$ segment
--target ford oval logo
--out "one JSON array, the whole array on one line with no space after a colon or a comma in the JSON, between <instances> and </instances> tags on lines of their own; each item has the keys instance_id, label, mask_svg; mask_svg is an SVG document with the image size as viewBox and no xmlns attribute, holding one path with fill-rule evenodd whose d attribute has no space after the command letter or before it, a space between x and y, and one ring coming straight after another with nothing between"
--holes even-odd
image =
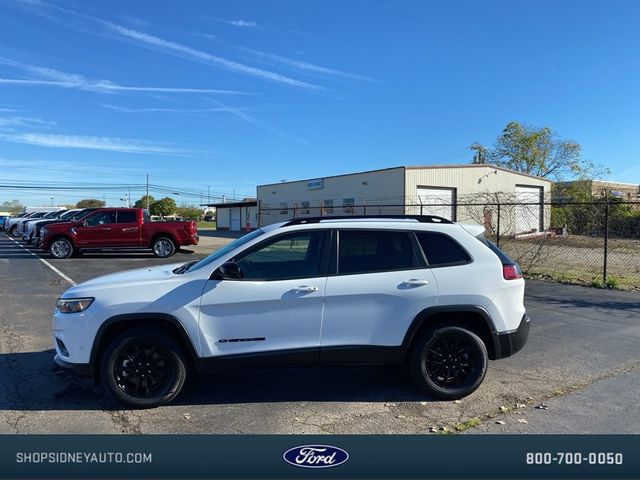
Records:
<instances>
[{"instance_id":1,"label":"ford oval logo","mask_svg":"<svg viewBox=\"0 0 640 480\"><path fill-rule=\"evenodd\" d=\"M333 446L325 445L305 445L292 448L286 451L283 455L284 460L288 463L295 466L309 468L325 468L338 466L346 462L349 458L349 454L344 450Z\"/></svg>"}]
</instances>

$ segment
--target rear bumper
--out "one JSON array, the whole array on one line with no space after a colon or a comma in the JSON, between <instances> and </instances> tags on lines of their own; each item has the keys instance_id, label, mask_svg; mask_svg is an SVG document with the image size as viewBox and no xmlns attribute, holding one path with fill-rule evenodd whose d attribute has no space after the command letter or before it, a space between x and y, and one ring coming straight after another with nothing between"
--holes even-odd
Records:
<instances>
[{"instance_id":1,"label":"rear bumper","mask_svg":"<svg viewBox=\"0 0 640 480\"><path fill-rule=\"evenodd\" d=\"M528 339L530 327L530 319L526 312L523 316L517 329L509 332L498 333L496 334L495 343L499 350L496 354L496 359L508 357L520 351L525 345Z\"/></svg>"}]
</instances>

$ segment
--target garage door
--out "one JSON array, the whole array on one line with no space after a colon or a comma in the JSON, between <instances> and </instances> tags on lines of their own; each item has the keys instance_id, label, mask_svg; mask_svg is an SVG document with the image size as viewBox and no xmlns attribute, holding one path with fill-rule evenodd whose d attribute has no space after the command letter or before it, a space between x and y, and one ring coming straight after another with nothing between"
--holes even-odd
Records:
<instances>
[{"instance_id":1,"label":"garage door","mask_svg":"<svg viewBox=\"0 0 640 480\"><path fill-rule=\"evenodd\" d=\"M422 206L418 207L423 215L435 215L443 217L450 220L454 220L455 189L451 188L417 187L417 193L418 199Z\"/></svg>"},{"instance_id":2,"label":"garage door","mask_svg":"<svg viewBox=\"0 0 640 480\"><path fill-rule=\"evenodd\" d=\"M232 208L229 210L230 220L229 224L230 226L230 230L233 231L240 231L241 227L241 209L239 208Z\"/></svg>"},{"instance_id":3,"label":"garage door","mask_svg":"<svg viewBox=\"0 0 640 480\"><path fill-rule=\"evenodd\" d=\"M516 205L514 210L515 220L515 234L542 231L542 209L540 204L542 197L542 187L521 186L516 186Z\"/></svg>"}]
</instances>

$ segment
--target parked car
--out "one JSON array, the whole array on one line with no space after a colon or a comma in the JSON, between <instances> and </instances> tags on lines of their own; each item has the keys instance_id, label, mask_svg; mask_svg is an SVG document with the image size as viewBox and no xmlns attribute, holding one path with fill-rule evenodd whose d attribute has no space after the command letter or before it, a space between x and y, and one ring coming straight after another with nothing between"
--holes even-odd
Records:
<instances>
[{"instance_id":1,"label":"parked car","mask_svg":"<svg viewBox=\"0 0 640 480\"><path fill-rule=\"evenodd\" d=\"M150 249L158 257L165 258L173 255L182 245L194 245L198 243L197 227L195 222L150 222L145 210L132 208L100 208L80 220L45 225L41 231L41 248L48 251L55 258L67 258L74 254L87 250L120 249Z\"/></svg>"},{"instance_id":2,"label":"parked car","mask_svg":"<svg viewBox=\"0 0 640 480\"><path fill-rule=\"evenodd\" d=\"M0 215L0 231L3 230L4 230L4 224L6 219L10 218L10 216L4 215Z\"/></svg>"},{"instance_id":3,"label":"parked car","mask_svg":"<svg viewBox=\"0 0 640 480\"><path fill-rule=\"evenodd\" d=\"M28 233L32 233L32 226L39 221L52 220L58 219L62 215L68 210L64 209L53 212L50 212L45 214L39 218L30 218L23 221L19 222L17 227L16 232L24 241L28 241L29 235Z\"/></svg>"},{"instance_id":4,"label":"parked car","mask_svg":"<svg viewBox=\"0 0 640 480\"><path fill-rule=\"evenodd\" d=\"M484 237L482 226L463 226L435 216L393 218L307 218L271 225L249 233L199 261L146 268L103 276L72 287L59 298L53 318L53 337L56 363L82 374L97 376L113 397L129 406L152 407L168 403L178 395L189 371L209 373L240 367L279 365L303 365L372 364L406 365L415 383L430 395L443 399L458 399L475 391L484 379L489 360L511 356L527 343L530 321L523 304L524 282L518 266Z\"/></svg>"},{"instance_id":5,"label":"parked car","mask_svg":"<svg viewBox=\"0 0 640 480\"><path fill-rule=\"evenodd\" d=\"M32 243L37 246L41 229L44 225L66 221L70 221L79 219L96 209L94 208L90 209L73 209L59 212L57 218L43 219L27 223L27 229L23 235L23 239L28 243Z\"/></svg>"},{"instance_id":6,"label":"parked car","mask_svg":"<svg viewBox=\"0 0 640 480\"><path fill-rule=\"evenodd\" d=\"M48 215L50 215L54 212L44 212L40 211L42 212L37 212L33 213L30 217L22 219L18 221L12 226L12 230L11 234L15 237L21 237L25 223L30 220L41 219L45 218Z\"/></svg>"},{"instance_id":7,"label":"parked car","mask_svg":"<svg viewBox=\"0 0 640 480\"><path fill-rule=\"evenodd\" d=\"M30 218L34 215L40 212L34 212L26 213L28 212L23 212L19 214L11 217L5 221L5 230L9 235L13 236L15 232L17 227L17 223L28 218Z\"/></svg>"}]
</instances>

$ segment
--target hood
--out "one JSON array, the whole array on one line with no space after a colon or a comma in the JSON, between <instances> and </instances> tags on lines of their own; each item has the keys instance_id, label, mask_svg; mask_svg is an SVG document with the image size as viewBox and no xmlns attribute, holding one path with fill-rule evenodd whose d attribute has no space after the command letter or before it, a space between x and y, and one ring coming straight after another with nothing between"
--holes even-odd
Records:
<instances>
[{"instance_id":1,"label":"hood","mask_svg":"<svg viewBox=\"0 0 640 480\"><path fill-rule=\"evenodd\" d=\"M71 297L79 290L85 291L89 289L116 287L139 286L148 283L155 283L165 280L174 280L178 276L172 272L179 266L184 264L184 262L170 264L136 269L100 276L72 287L64 295L64 297Z\"/></svg>"}]
</instances>

